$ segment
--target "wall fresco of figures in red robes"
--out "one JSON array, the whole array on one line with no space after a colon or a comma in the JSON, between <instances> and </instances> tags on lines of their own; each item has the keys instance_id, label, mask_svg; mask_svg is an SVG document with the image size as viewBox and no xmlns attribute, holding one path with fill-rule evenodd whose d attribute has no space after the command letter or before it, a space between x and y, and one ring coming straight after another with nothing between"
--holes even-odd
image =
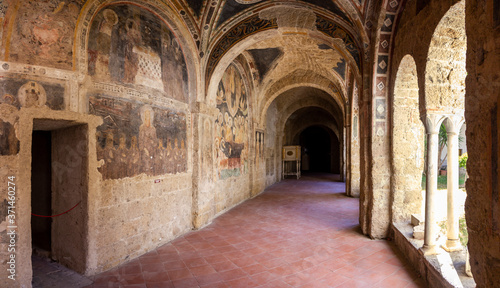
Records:
<instances>
[{"instance_id":1,"label":"wall fresco of figures in red robes","mask_svg":"<svg viewBox=\"0 0 500 288\"><path fill-rule=\"evenodd\" d=\"M97 160L103 162L99 170L102 174L104 179L115 179L134 176L143 173L150 176L157 175L181 173L187 171L187 122L185 113L175 110L99 94L92 94L89 98L89 113L103 117L104 123L97 130Z\"/></svg>"},{"instance_id":2,"label":"wall fresco of figures in red robes","mask_svg":"<svg viewBox=\"0 0 500 288\"><path fill-rule=\"evenodd\" d=\"M215 141L214 145L215 149L217 180L223 180L232 177L237 177L248 172L248 153L249 147L248 134L249 130L247 90L244 83L242 76L233 63L226 69L218 86L216 101L217 101L218 116L215 122Z\"/></svg>"}]
</instances>

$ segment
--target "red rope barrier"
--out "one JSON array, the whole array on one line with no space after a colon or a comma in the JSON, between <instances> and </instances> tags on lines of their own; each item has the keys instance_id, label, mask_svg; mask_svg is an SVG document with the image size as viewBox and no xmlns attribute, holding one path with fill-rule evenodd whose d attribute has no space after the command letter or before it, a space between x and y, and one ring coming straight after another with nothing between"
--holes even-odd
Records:
<instances>
[{"instance_id":1,"label":"red rope barrier","mask_svg":"<svg viewBox=\"0 0 500 288\"><path fill-rule=\"evenodd\" d=\"M39 215L32 213L30 214L37 217L41 217L48 218L55 217L65 214L69 212L78 206L81 202L81 201L79 202L74 206L70 209L65 212L55 215L49 216Z\"/></svg>"}]
</instances>

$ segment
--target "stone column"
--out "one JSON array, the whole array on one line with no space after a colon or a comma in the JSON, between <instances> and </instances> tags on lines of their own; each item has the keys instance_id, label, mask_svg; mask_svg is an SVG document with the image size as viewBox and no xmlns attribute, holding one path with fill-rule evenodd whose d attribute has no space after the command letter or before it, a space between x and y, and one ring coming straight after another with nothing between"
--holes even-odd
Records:
<instances>
[{"instance_id":1,"label":"stone column","mask_svg":"<svg viewBox=\"0 0 500 288\"><path fill-rule=\"evenodd\" d=\"M456 124L451 121L448 121L449 125L446 126L448 139L447 142L447 239L446 244L442 247L447 251L458 251L463 249L459 240L459 223L456 204L456 195L458 191L459 180L458 145L458 134L459 130Z\"/></svg>"},{"instance_id":2,"label":"stone column","mask_svg":"<svg viewBox=\"0 0 500 288\"><path fill-rule=\"evenodd\" d=\"M351 159L352 141L351 137L352 137L350 125L346 125L345 132L346 130L346 136L345 134L346 142L345 148L346 152L346 171L345 188L346 194L347 196L351 196L351 185L350 187L351 181Z\"/></svg>"},{"instance_id":3,"label":"stone column","mask_svg":"<svg viewBox=\"0 0 500 288\"><path fill-rule=\"evenodd\" d=\"M218 110L214 107L210 107L201 102L197 102L192 115L193 143L193 155L192 159L193 171L192 212L192 218L193 228L198 229L210 222L215 216L216 199L213 193L215 177L214 156L214 125Z\"/></svg>"},{"instance_id":4,"label":"stone column","mask_svg":"<svg viewBox=\"0 0 500 288\"><path fill-rule=\"evenodd\" d=\"M341 128L343 129L339 129L340 136L338 140L339 140L339 144L340 160L340 181L343 182L345 181L345 171L346 165L345 161L346 157L345 151L346 153L346 138L345 127ZM332 158L333 152L332 150L332 154L330 156L331 170L333 167Z\"/></svg>"},{"instance_id":5,"label":"stone column","mask_svg":"<svg viewBox=\"0 0 500 288\"><path fill-rule=\"evenodd\" d=\"M439 115L427 115L426 118L427 148L427 166L426 185L425 220L424 243L422 250L425 255L437 254L436 246L437 230L435 215L435 207L437 192L438 166L437 168L438 160L438 147Z\"/></svg>"}]
</instances>

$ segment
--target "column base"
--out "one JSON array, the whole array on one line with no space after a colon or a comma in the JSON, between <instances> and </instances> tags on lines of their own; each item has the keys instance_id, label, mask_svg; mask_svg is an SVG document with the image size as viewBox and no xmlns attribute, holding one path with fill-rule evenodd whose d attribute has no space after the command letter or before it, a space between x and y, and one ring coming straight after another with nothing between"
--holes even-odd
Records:
<instances>
[{"instance_id":1,"label":"column base","mask_svg":"<svg viewBox=\"0 0 500 288\"><path fill-rule=\"evenodd\" d=\"M454 239L452 240L448 239L445 245L442 245L442 247L445 251L449 252L462 251L463 249L463 247L458 239Z\"/></svg>"},{"instance_id":2,"label":"column base","mask_svg":"<svg viewBox=\"0 0 500 288\"><path fill-rule=\"evenodd\" d=\"M432 255L440 254L439 249L440 248L436 245L424 245L424 246L420 248L419 252L423 255L425 256Z\"/></svg>"}]
</instances>

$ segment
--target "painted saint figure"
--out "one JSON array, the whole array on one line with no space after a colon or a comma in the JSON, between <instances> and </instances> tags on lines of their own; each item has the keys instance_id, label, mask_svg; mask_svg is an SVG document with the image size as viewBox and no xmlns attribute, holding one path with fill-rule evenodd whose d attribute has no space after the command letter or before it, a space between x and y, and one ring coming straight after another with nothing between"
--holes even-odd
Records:
<instances>
[{"instance_id":1,"label":"painted saint figure","mask_svg":"<svg viewBox=\"0 0 500 288\"><path fill-rule=\"evenodd\" d=\"M108 81L110 77L109 72L109 65L111 48L111 44L112 34L114 26L118 23L118 16L113 10L109 9L105 9L102 13L103 13L103 19L99 27L99 32L96 40L98 45L98 50L95 56L95 76L101 81Z\"/></svg>"},{"instance_id":2,"label":"painted saint figure","mask_svg":"<svg viewBox=\"0 0 500 288\"><path fill-rule=\"evenodd\" d=\"M153 174L153 166L155 154L155 151L157 147L158 140L156 132L156 128L152 125L154 120L154 112L150 105L146 105L141 108L141 112L140 112L142 123L139 129L139 149L141 153L141 159L143 166L143 170L146 174L151 175Z\"/></svg>"}]
</instances>

